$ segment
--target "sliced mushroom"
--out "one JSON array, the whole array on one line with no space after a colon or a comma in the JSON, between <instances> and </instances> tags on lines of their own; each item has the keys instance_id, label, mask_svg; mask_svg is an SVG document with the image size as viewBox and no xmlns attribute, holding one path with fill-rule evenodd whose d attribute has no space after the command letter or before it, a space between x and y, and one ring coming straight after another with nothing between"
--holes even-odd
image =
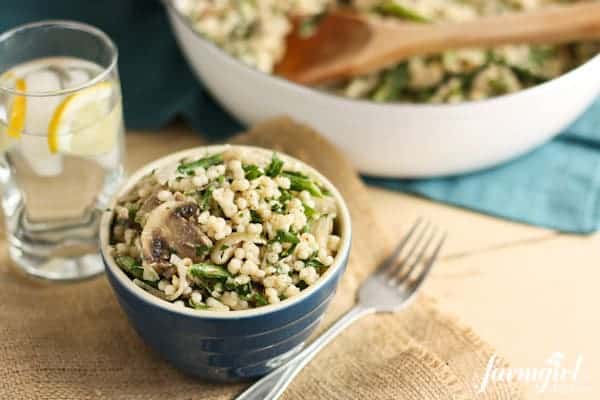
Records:
<instances>
[{"instance_id":1,"label":"sliced mushroom","mask_svg":"<svg viewBox=\"0 0 600 400\"><path fill-rule=\"evenodd\" d=\"M225 264L232 256L238 244L247 241L255 243L264 242L259 236L260 235L241 232L237 233L234 233L215 243L210 256L213 263L220 265Z\"/></svg>"},{"instance_id":2,"label":"sliced mushroom","mask_svg":"<svg viewBox=\"0 0 600 400\"><path fill-rule=\"evenodd\" d=\"M155 190L141 204L139 209L136 215L136 221L143 225L144 225L149 213L153 211L157 207L162 203L158 198L157 194L159 190Z\"/></svg>"},{"instance_id":3,"label":"sliced mushroom","mask_svg":"<svg viewBox=\"0 0 600 400\"><path fill-rule=\"evenodd\" d=\"M201 233L194 220L199 208L195 203L170 201L163 203L148 214L141 236L143 255L143 262L147 264L154 264L160 267L169 265L171 252L175 252L179 257L195 259L196 255L195 244L200 243Z\"/></svg>"},{"instance_id":4,"label":"sliced mushroom","mask_svg":"<svg viewBox=\"0 0 600 400\"><path fill-rule=\"evenodd\" d=\"M157 198L157 193L154 193L149 197L142 203L138 213L148 214L161 204L161 201Z\"/></svg>"}]
</instances>

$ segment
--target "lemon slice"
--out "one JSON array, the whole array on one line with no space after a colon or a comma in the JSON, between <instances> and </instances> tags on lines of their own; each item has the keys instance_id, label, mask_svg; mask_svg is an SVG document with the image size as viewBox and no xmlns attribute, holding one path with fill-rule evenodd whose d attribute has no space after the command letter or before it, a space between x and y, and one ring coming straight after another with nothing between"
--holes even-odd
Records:
<instances>
[{"instance_id":1,"label":"lemon slice","mask_svg":"<svg viewBox=\"0 0 600 400\"><path fill-rule=\"evenodd\" d=\"M13 97L8 116L8 124L7 135L18 140L25 126L27 105L26 97L21 95L15 95ZM26 83L24 79L16 79L14 88L20 92L25 92L27 88Z\"/></svg>"},{"instance_id":2,"label":"lemon slice","mask_svg":"<svg viewBox=\"0 0 600 400\"><path fill-rule=\"evenodd\" d=\"M93 156L107 153L114 149L117 143L117 137L121 122L121 109L119 105L112 105L115 87L113 82L104 82L82 90L67 97L56 109L50 121L48 131L48 145L51 153L61 153L85 156Z\"/></svg>"}]
</instances>

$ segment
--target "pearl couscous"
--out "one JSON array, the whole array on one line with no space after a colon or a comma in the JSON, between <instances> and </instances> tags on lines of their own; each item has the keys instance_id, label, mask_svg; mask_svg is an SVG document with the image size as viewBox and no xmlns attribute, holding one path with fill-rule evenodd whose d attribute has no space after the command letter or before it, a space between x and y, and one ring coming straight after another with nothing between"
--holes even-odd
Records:
<instances>
[{"instance_id":1,"label":"pearl couscous","mask_svg":"<svg viewBox=\"0 0 600 400\"><path fill-rule=\"evenodd\" d=\"M285 38L292 28L290 16L304 16L302 31L308 34L328 8L338 6L349 6L361 13L367 13L376 18L391 18L418 23L432 23L440 21L467 21L486 15L525 11L573 0L193 0L176 0L174 4L181 14L187 17L197 31L243 62L264 72L271 73L285 51ZM347 81L326 89L347 97L368 99L379 102L409 102L450 103L483 99L517 91L554 78L581 64L600 51L599 43L577 43L556 46L534 45L516 45L485 49L473 49L455 50L424 57L414 57L391 68Z\"/></svg>"},{"instance_id":2,"label":"pearl couscous","mask_svg":"<svg viewBox=\"0 0 600 400\"><path fill-rule=\"evenodd\" d=\"M192 160L184 159L171 171L164 173L155 171L141 179L132 190L120 198L113 212L114 217L111 229L111 252L116 262L139 286L155 296L183 307L214 310L241 310L273 304L298 295L305 288L314 284L333 263L340 244L340 237L336 235L337 207L334 199L318 181L305 173L300 163L284 161L275 155L239 148L229 148L223 152Z\"/></svg>"}]
</instances>

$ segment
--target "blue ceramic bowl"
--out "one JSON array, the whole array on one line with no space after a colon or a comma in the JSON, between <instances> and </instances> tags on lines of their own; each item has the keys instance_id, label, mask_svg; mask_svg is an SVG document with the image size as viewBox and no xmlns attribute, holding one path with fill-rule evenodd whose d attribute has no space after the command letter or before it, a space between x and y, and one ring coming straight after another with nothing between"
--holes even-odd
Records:
<instances>
[{"instance_id":1,"label":"blue ceramic bowl","mask_svg":"<svg viewBox=\"0 0 600 400\"><path fill-rule=\"evenodd\" d=\"M285 362L299 351L319 323L333 296L340 278L347 264L351 239L351 224L348 210L340 194L330 182L315 170L303 164L310 175L322 182L336 200L339 210L337 229L341 237L341 246L333 264L319 280L295 297L276 304L248 310L223 312L198 310L176 306L152 295L135 285L129 277L117 266L108 250L110 229L114 213L107 211L103 216L100 228L101 250L109 281L132 326L146 343L166 360L185 373L213 381L233 381L254 378L265 374ZM169 173L183 157L202 157L208 152L222 151L229 146L207 146L184 151L155 161L140 169L132 176L113 200L110 209L114 208L117 198L129 191L139 179L155 169L160 173ZM270 149L250 148L257 151L272 153ZM295 162L302 162L284 155L279 157Z\"/></svg>"}]
</instances>

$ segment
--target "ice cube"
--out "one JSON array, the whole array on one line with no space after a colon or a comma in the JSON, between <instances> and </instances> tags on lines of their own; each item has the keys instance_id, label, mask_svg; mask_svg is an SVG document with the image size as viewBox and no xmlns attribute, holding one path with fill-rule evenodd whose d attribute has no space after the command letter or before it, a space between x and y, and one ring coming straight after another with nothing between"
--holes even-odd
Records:
<instances>
[{"instance_id":1,"label":"ice cube","mask_svg":"<svg viewBox=\"0 0 600 400\"><path fill-rule=\"evenodd\" d=\"M82 86L92 78L92 75L89 70L77 68L69 68L65 71L67 78L64 82L66 88L72 88Z\"/></svg>"},{"instance_id":2,"label":"ice cube","mask_svg":"<svg viewBox=\"0 0 600 400\"><path fill-rule=\"evenodd\" d=\"M59 104L64 100L64 96L29 96L27 99L25 129L20 141L19 148L23 156L27 161L35 173L41 176L54 176L62 173L62 156L58 154L51 154L48 148L47 135L49 124ZM28 73L25 77L28 92L50 92L60 90L61 86L60 78L57 73L47 69L41 69Z\"/></svg>"},{"instance_id":3,"label":"ice cube","mask_svg":"<svg viewBox=\"0 0 600 400\"><path fill-rule=\"evenodd\" d=\"M27 104L25 130L27 133L39 135L46 134L51 119L57 107L63 100L63 96L31 96L27 98ZM28 92L48 92L57 91L62 88L60 79L57 73L46 69L43 69L31 72L25 76L26 87Z\"/></svg>"},{"instance_id":4,"label":"ice cube","mask_svg":"<svg viewBox=\"0 0 600 400\"><path fill-rule=\"evenodd\" d=\"M58 154L51 154L48 147L47 136L23 134L19 141L19 149L24 159L27 161L31 168L37 175L46 177L57 176L62 172L63 164L62 155Z\"/></svg>"}]
</instances>

